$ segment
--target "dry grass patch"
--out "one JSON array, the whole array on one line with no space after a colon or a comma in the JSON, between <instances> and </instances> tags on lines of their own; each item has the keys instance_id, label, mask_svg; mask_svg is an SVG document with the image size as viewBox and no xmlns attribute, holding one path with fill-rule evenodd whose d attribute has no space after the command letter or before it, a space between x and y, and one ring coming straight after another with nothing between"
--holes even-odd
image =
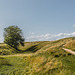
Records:
<instances>
[{"instance_id":1,"label":"dry grass patch","mask_svg":"<svg viewBox=\"0 0 75 75\"><path fill-rule=\"evenodd\" d=\"M65 48L67 48L75 51L75 40L73 40L71 41L67 43L66 42Z\"/></svg>"}]
</instances>

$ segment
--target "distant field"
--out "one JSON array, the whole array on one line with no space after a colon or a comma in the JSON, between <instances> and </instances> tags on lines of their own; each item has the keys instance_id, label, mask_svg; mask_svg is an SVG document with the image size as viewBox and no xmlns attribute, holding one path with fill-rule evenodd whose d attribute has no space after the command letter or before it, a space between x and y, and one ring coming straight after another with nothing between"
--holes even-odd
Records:
<instances>
[{"instance_id":1,"label":"distant field","mask_svg":"<svg viewBox=\"0 0 75 75\"><path fill-rule=\"evenodd\" d=\"M24 47L20 46L19 45L20 52L15 51L15 49L7 46L6 44L0 44L0 55L16 55L14 56L9 57L3 56L4 57L0 56L0 75L75 75L75 56L69 53L68 53L62 49L64 44L67 49L69 47L71 49L73 48L74 50L74 46L75 42L74 41L75 37L70 37L72 38L66 38L55 41L47 41L31 42L26 42ZM19 54L21 54L20 56L16 56ZM72 43L71 47L70 44L70 43ZM27 55L28 53L30 55ZM26 55L24 55L25 53Z\"/></svg>"}]
</instances>

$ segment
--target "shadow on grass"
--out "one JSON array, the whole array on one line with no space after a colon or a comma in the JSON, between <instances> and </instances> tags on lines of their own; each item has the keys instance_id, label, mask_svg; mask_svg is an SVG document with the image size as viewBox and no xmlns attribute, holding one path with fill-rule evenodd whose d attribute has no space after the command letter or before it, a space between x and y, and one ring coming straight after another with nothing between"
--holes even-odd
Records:
<instances>
[{"instance_id":1,"label":"shadow on grass","mask_svg":"<svg viewBox=\"0 0 75 75\"><path fill-rule=\"evenodd\" d=\"M47 43L44 44L43 42L41 43L40 43L36 45L34 45L24 50L20 50L19 48L18 52L20 53L27 52L32 52L33 53L37 51L46 45Z\"/></svg>"},{"instance_id":2,"label":"shadow on grass","mask_svg":"<svg viewBox=\"0 0 75 75\"><path fill-rule=\"evenodd\" d=\"M28 51L32 52L36 52L38 50L37 46L39 45L35 45L25 50L27 52Z\"/></svg>"},{"instance_id":3,"label":"shadow on grass","mask_svg":"<svg viewBox=\"0 0 75 75\"><path fill-rule=\"evenodd\" d=\"M33 53L37 51L38 50L40 49L36 47L39 45L33 45L35 46L31 46L31 47L24 50L20 50L20 48L17 52L21 53L26 52L32 52Z\"/></svg>"},{"instance_id":4,"label":"shadow on grass","mask_svg":"<svg viewBox=\"0 0 75 75\"><path fill-rule=\"evenodd\" d=\"M10 64L10 62L4 58L0 58L0 66L12 66L12 64Z\"/></svg>"}]
</instances>

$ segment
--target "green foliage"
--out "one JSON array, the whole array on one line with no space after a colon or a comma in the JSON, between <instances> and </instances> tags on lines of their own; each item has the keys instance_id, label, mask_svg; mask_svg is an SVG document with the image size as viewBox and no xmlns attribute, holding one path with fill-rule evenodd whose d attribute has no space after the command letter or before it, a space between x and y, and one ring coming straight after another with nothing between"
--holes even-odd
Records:
<instances>
[{"instance_id":1,"label":"green foliage","mask_svg":"<svg viewBox=\"0 0 75 75\"><path fill-rule=\"evenodd\" d=\"M24 39L22 34L22 30L19 28L17 27L19 26L10 26L4 29L4 43L5 43L11 46L12 48L13 46L16 50L18 47L20 43L23 47L24 45Z\"/></svg>"}]
</instances>

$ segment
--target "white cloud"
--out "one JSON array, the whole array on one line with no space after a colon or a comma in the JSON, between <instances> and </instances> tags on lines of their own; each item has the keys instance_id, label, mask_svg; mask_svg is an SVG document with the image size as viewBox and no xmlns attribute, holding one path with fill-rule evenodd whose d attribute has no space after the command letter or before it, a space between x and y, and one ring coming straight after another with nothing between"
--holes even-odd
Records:
<instances>
[{"instance_id":1,"label":"white cloud","mask_svg":"<svg viewBox=\"0 0 75 75\"><path fill-rule=\"evenodd\" d=\"M63 34L64 33L60 33L55 36L62 36Z\"/></svg>"},{"instance_id":2,"label":"white cloud","mask_svg":"<svg viewBox=\"0 0 75 75\"><path fill-rule=\"evenodd\" d=\"M33 32L29 32L29 34L36 34Z\"/></svg>"},{"instance_id":3,"label":"white cloud","mask_svg":"<svg viewBox=\"0 0 75 75\"><path fill-rule=\"evenodd\" d=\"M27 42L34 41L49 41L56 40L68 37L73 37L74 36L75 38L75 32L69 33L65 33L53 34L49 34L39 35L35 35L34 31L33 33L32 31L31 35L27 36L25 39L25 41L29 41ZM0 34L0 43L4 42L3 41L3 38ZM30 33L29 32L29 34L30 34Z\"/></svg>"},{"instance_id":4,"label":"white cloud","mask_svg":"<svg viewBox=\"0 0 75 75\"><path fill-rule=\"evenodd\" d=\"M26 38L26 41L46 41L57 40L62 38L71 37L75 36L75 32L71 32L73 33L64 33L54 34L50 34L38 35L39 36L33 35Z\"/></svg>"},{"instance_id":5,"label":"white cloud","mask_svg":"<svg viewBox=\"0 0 75 75\"><path fill-rule=\"evenodd\" d=\"M72 26L75 27L75 24Z\"/></svg>"}]
</instances>

